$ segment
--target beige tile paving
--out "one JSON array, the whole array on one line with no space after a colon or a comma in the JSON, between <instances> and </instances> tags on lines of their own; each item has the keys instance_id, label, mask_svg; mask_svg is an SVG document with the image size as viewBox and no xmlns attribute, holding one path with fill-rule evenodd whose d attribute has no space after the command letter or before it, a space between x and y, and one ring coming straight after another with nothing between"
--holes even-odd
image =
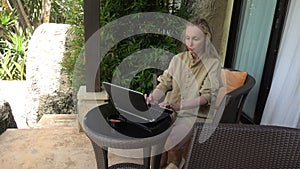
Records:
<instances>
[{"instance_id":1,"label":"beige tile paving","mask_svg":"<svg viewBox=\"0 0 300 169\"><path fill-rule=\"evenodd\" d=\"M79 133L77 129L52 129L49 128L45 129L16 129L18 130L9 129L0 136L0 160L1 168L6 169L69 169L83 169L96 168L96 163L92 147L88 139L84 133Z\"/></svg>"},{"instance_id":2,"label":"beige tile paving","mask_svg":"<svg viewBox=\"0 0 300 169\"><path fill-rule=\"evenodd\" d=\"M89 139L87 137L84 132L79 132L77 123L76 115L46 115L39 121L38 128L32 129L9 129L0 136L0 168L3 169L92 169L97 168L93 149ZM121 157L110 152L108 153L109 160L109 165L111 165L122 162L142 163L142 159L134 159Z\"/></svg>"}]
</instances>

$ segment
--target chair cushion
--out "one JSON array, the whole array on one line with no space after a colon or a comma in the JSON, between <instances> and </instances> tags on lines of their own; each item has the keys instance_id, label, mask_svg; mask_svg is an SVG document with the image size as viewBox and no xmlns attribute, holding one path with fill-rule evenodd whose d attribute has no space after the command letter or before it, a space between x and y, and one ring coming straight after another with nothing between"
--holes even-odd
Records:
<instances>
[{"instance_id":1,"label":"chair cushion","mask_svg":"<svg viewBox=\"0 0 300 169\"><path fill-rule=\"evenodd\" d=\"M240 87L245 83L248 73L246 72L237 71L233 71L226 69L222 69L222 80L226 89L226 93L228 93Z\"/></svg>"},{"instance_id":2,"label":"chair cushion","mask_svg":"<svg viewBox=\"0 0 300 169\"><path fill-rule=\"evenodd\" d=\"M246 72L231 70L226 69L222 69L221 74L222 81L224 85L223 87L219 89L219 91L216 102L216 107L220 107L219 106L224 96L228 93L242 86L245 82L248 75L248 73Z\"/></svg>"}]
</instances>

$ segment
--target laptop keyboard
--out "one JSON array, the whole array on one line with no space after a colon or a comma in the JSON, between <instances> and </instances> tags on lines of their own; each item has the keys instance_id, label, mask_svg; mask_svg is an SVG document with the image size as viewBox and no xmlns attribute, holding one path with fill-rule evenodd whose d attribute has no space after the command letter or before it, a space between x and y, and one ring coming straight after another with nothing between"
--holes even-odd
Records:
<instances>
[{"instance_id":1,"label":"laptop keyboard","mask_svg":"<svg viewBox=\"0 0 300 169\"><path fill-rule=\"evenodd\" d=\"M172 114L173 112L173 110L166 108L161 107L157 105L150 105L152 106L148 107L147 113L151 119L156 119L160 117L163 113L167 113Z\"/></svg>"},{"instance_id":2,"label":"laptop keyboard","mask_svg":"<svg viewBox=\"0 0 300 169\"><path fill-rule=\"evenodd\" d=\"M147 112L147 116L148 116L152 119L156 119L161 116L164 110L162 109L158 109L150 107Z\"/></svg>"},{"instance_id":3,"label":"laptop keyboard","mask_svg":"<svg viewBox=\"0 0 300 169\"><path fill-rule=\"evenodd\" d=\"M117 109L117 110L126 114L130 116L126 116L125 114L125 117L131 120L131 121L143 123L148 122L153 122L160 118L164 112L168 112L170 110L164 109L160 107L155 108L151 106L150 108L149 106L147 111L136 111L138 112L131 111L131 112L118 108ZM172 113L172 112L173 111L169 112Z\"/></svg>"}]
</instances>

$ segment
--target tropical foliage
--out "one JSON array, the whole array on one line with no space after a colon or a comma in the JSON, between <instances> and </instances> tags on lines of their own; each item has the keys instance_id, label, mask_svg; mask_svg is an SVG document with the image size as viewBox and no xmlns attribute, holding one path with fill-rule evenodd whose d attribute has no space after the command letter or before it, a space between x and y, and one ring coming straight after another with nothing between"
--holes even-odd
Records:
<instances>
[{"instance_id":1,"label":"tropical foliage","mask_svg":"<svg viewBox=\"0 0 300 169\"><path fill-rule=\"evenodd\" d=\"M47 20L51 22L64 22L65 20L63 14L65 8L61 4L62 0L43 0L42 2L39 0L2 0L0 3L0 79L5 80L26 80L26 54L28 47L28 43L31 35L34 29ZM53 8L46 8L47 6L43 4L49 4L50 1ZM51 10L48 13L46 9ZM51 11L51 19L49 14Z\"/></svg>"},{"instance_id":2,"label":"tropical foliage","mask_svg":"<svg viewBox=\"0 0 300 169\"><path fill-rule=\"evenodd\" d=\"M146 33L130 37L119 42L112 47L103 58L100 65L100 83L103 81L110 81L114 78L122 85L135 89L144 93L152 91L153 74L162 71L157 69L149 69L145 66L156 64L152 57L145 58L144 62L136 63L135 59L130 59L129 56L138 52L144 49L158 48L159 49L166 50L172 53L179 53L178 41L170 37ZM158 12L169 13L188 19L189 15L186 8L186 2L163 0L137 0L133 1L129 0L109 0L105 1L100 1L100 28L117 19L127 15L143 12ZM77 86L85 83L84 74L84 62L82 50L84 44L83 25L83 0L79 0L69 5L70 11L66 19L66 23L73 25L72 30L72 34L76 36L70 42L68 55L63 64L66 71L73 80L76 79ZM125 59L127 59L128 66L132 71L130 75L123 75L118 66ZM78 70L74 70L75 61L81 66L77 66ZM83 71L80 73L73 73L77 71ZM158 52L156 57L160 57ZM77 77L73 77L74 74Z\"/></svg>"},{"instance_id":3,"label":"tropical foliage","mask_svg":"<svg viewBox=\"0 0 300 169\"><path fill-rule=\"evenodd\" d=\"M3 14L0 18L1 27L0 28L0 79L7 80L23 80L26 78L25 65L26 56L25 52L27 51L28 41L30 33L25 31L21 28L19 28L16 16L15 11L8 12L5 10L0 12Z\"/></svg>"},{"instance_id":4,"label":"tropical foliage","mask_svg":"<svg viewBox=\"0 0 300 169\"><path fill-rule=\"evenodd\" d=\"M83 0L2 0L0 10L1 14L0 41L1 48L0 63L0 75L1 79L26 79L25 63L28 41L34 29L44 22L65 23L72 25L67 42L67 51L64 59L62 63L63 69L67 74L71 81L75 82L77 86L84 85L85 81L84 73L85 69L85 62L83 50L84 46L84 29L83 6ZM115 44L103 58L100 67L101 81L112 81L113 77L119 80L121 85L131 84L129 86L142 92L149 92L152 88L152 74L162 70L147 68L146 65L155 64L155 59L150 57L144 59L144 64L138 63L133 59L130 60L129 56L138 52L144 49L160 49L175 53L179 53L178 41L167 36L158 35L145 33L127 38ZM101 28L113 21L126 15L144 12L160 12L167 13L187 19L190 17L187 9L189 0L107 0L105 1L100 1L100 26ZM128 76L124 76L118 67L123 60L127 59L129 68L131 66L133 78ZM159 52L154 55L161 57ZM74 70L76 64L78 69Z\"/></svg>"}]
</instances>

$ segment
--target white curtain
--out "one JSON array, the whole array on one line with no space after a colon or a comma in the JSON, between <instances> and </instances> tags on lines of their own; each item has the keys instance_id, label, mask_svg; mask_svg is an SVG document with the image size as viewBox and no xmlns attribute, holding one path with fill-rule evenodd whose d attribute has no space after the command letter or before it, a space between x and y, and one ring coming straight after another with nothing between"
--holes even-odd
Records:
<instances>
[{"instance_id":1,"label":"white curtain","mask_svg":"<svg viewBox=\"0 0 300 169\"><path fill-rule=\"evenodd\" d=\"M271 125L291 127L296 128L300 128L300 30L300 24L299 20L300 16L300 0L292 0L290 5L286 23L285 25L284 32L279 51L278 58L270 91L266 104L263 115L261 123L263 125Z\"/></svg>"}]
</instances>

